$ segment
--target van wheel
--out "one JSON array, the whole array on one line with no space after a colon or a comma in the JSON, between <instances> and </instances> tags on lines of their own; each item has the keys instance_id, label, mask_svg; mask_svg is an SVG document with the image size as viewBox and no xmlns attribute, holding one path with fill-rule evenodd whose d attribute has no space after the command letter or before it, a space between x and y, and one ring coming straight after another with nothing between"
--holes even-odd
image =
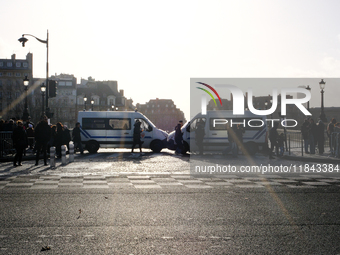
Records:
<instances>
[{"instance_id":1,"label":"van wheel","mask_svg":"<svg viewBox=\"0 0 340 255\"><path fill-rule=\"evenodd\" d=\"M99 148L99 144L95 141L90 141L86 144L86 148L89 152L90 153L95 153L97 152Z\"/></svg>"},{"instance_id":2,"label":"van wheel","mask_svg":"<svg viewBox=\"0 0 340 255\"><path fill-rule=\"evenodd\" d=\"M160 140L155 140L151 142L150 147L151 150L156 153L159 153L162 149L163 148L162 143Z\"/></svg>"},{"instance_id":3,"label":"van wheel","mask_svg":"<svg viewBox=\"0 0 340 255\"><path fill-rule=\"evenodd\" d=\"M258 148L257 144L250 142L251 143L247 143L243 146L245 146L246 153L244 154L249 155L255 155L258 150Z\"/></svg>"}]
</instances>

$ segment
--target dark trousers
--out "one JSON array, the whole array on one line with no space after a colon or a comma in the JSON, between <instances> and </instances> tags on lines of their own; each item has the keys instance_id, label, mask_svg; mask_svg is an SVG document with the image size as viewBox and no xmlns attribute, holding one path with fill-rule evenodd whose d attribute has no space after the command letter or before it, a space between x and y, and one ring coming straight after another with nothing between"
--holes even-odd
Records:
<instances>
[{"instance_id":1,"label":"dark trousers","mask_svg":"<svg viewBox=\"0 0 340 255\"><path fill-rule=\"evenodd\" d=\"M278 146L276 141L270 141L271 145L269 153L269 157L272 157L273 156L272 153L274 149L275 146L276 151L276 155L280 155L279 154Z\"/></svg>"},{"instance_id":2,"label":"dark trousers","mask_svg":"<svg viewBox=\"0 0 340 255\"><path fill-rule=\"evenodd\" d=\"M40 151L44 152L43 153L44 159L44 163L46 166L47 162L47 143L43 143L37 142L36 145L36 164L38 164Z\"/></svg>"},{"instance_id":3,"label":"dark trousers","mask_svg":"<svg viewBox=\"0 0 340 255\"><path fill-rule=\"evenodd\" d=\"M19 146L15 148L16 150L16 154L14 158L14 163L15 165L17 161L20 164L22 162L22 158L23 154L25 148L21 146Z\"/></svg>"},{"instance_id":4,"label":"dark trousers","mask_svg":"<svg viewBox=\"0 0 340 255\"><path fill-rule=\"evenodd\" d=\"M137 144L139 144L139 148L141 153L142 151L142 141L139 139L133 139L132 151L131 151L132 153L134 149Z\"/></svg>"}]
</instances>

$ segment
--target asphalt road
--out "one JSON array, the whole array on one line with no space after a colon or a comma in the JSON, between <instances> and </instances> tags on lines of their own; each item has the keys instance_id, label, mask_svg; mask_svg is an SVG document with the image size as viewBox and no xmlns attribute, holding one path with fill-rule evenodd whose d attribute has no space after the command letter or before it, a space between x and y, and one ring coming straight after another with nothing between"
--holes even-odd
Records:
<instances>
[{"instance_id":1,"label":"asphalt road","mask_svg":"<svg viewBox=\"0 0 340 255\"><path fill-rule=\"evenodd\" d=\"M33 162L25 162L23 167L12 168L11 163L1 163L0 171L0 254L185 254L340 254L339 230L340 178L335 172L270 173L231 173L200 175L190 175L190 167L189 156L179 157L167 151L157 154L147 152L141 157L137 153L132 155L126 151L101 150L98 154L77 155L74 163L63 166L58 162L55 170L41 165L36 167ZM288 165L295 164L305 164L305 162L288 162L282 159L269 162L267 158L260 155L251 159L241 156L237 159L214 156L213 163L224 164L229 163L238 167L254 164ZM193 158L192 164L211 163L211 156ZM47 245L51 250L40 251Z\"/></svg>"}]
</instances>

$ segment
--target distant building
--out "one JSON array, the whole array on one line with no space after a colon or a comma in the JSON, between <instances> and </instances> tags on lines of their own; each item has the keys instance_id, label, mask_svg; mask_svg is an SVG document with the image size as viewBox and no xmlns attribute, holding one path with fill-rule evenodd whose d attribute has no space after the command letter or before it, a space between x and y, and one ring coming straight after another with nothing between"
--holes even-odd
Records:
<instances>
[{"instance_id":1,"label":"distant building","mask_svg":"<svg viewBox=\"0 0 340 255\"><path fill-rule=\"evenodd\" d=\"M53 117L51 119L51 123L56 124L54 123L60 122L67 125L71 128L75 126L76 120L76 101L77 89L76 91L77 84L77 80L74 75L66 74L61 74L59 75L55 74L50 77L50 80L53 80L57 82L57 93L56 97L49 98L49 107L51 112L53 113Z\"/></svg>"},{"instance_id":2,"label":"distant building","mask_svg":"<svg viewBox=\"0 0 340 255\"><path fill-rule=\"evenodd\" d=\"M33 58L33 54L29 53L26 55L26 59L17 59L15 54L12 55L10 59L0 59L0 118L6 119L13 118L19 119L23 117L24 105L25 102L24 97L21 97L25 90L23 83L23 79L24 79L26 75L30 82L28 89L30 89L32 82L33 65L32 64ZM28 108L29 114L31 109L32 98L30 95L30 91L28 91Z\"/></svg>"},{"instance_id":3,"label":"distant building","mask_svg":"<svg viewBox=\"0 0 340 255\"><path fill-rule=\"evenodd\" d=\"M181 110L177 108L172 99L160 99L156 98L151 100L145 104L137 104L136 107L138 111L142 113L154 123L157 127L166 131L172 131L177 124L179 120L183 120L184 124L186 121L184 114Z\"/></svg>"},{"instance_id":4,"label":"distant building","mask_svg":"<svg viewBox=\"0 0 340 255\"><path fill-rule=\"evenodd\" d=\"M133 103L132 99L127 99L124 95L124 90L118 90L118 86L117 81L96 81L90 77L87 79L89 80L81 79L81 83L77 85L76 111L76 112L80 111L85 110L85 102L84 98L87 98L86 105L86 110L92 110L92 106L94 111L133 111L135 108L132 103ZM93 99L93 107L91 102Z\"/></svg>"}]
</instances>

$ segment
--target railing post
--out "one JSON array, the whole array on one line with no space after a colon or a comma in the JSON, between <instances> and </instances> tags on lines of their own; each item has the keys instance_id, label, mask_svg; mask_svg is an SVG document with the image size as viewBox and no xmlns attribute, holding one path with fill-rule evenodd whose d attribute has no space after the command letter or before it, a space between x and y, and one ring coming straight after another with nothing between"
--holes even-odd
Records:
<instances>
[{"instance_id":1,"label":"railing post","mask_svg":"<svg viewBox=\"0 0 340 255\"><path fill-rule=\"evenodd\" d=\"M62 145L61 148L61 153L62 165L66 165L66 145Z\"/></svg>"},{"instance_id":2,"label":"railing post","mask_svg":"<svg viewBox=\"0 0 340 255\"><path fill-rule=\"evenodd\" d=\"M69 143L69 162L74 162L74 144L71 140Z\"/></svg>"},{"instance_id":3,"label":"railing post","mask_svg":"<svg viewBox=\"0 0 340 255\"><path fill-rule=\"evenodd\" d=\"M290 135L288 135L289 149L289 155L291 155L291 146L290 139Z\"/></svg>"},{"instance_id":4,"label":"railing post","mask_svg":"<svg viewBox=\"0 0 340 255\"><path fill-rule=\"evenodd\" d=\"M301 143L302 147L301 145L301 151L303 157L304 144L304 140L302 139Z\"/></svg>"},{"instance_id":5,"label":"railing post","mask_svg":"<svg viewBox=\"0 0 340 255\"><path fill-rule=\"evenodd\" d=\"M54 147L50 147L50 167L55 167L55 156L56 148Z\"/></svg>"}]
</instances>

